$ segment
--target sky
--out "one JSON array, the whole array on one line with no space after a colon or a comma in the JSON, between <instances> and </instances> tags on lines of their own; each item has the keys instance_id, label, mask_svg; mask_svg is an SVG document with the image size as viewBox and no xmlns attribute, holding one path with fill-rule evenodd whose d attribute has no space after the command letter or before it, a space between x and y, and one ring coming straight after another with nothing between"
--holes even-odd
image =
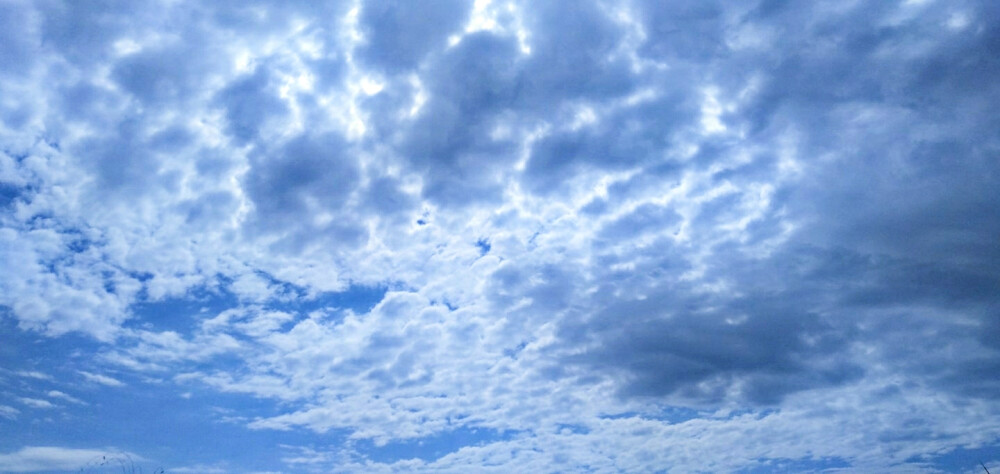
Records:
<instances>
[{"instance_id":1,"label":"sky","mask_svg":"<svg viewBox=\"0 0 1000 474\"><path fill-rule=\"evenodd\" d=\"M979 472L1000 469L1000 4L991 0L779 1L650 0L196 1L180 0L0 0L0 472L119 472L126 463L146 473L299 472Z\"/></svg>"}]
</instances>

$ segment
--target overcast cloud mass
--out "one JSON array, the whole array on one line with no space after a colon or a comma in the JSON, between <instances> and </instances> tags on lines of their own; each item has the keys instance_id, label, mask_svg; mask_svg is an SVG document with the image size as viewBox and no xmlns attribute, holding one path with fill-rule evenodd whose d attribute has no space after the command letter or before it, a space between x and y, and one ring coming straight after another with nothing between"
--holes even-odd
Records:
<instances>
[{"instance_id":1,"label":"overcast cloud mass","mask_svg":"<svg viewBox=\"0 0 1000 474\"><path fill-rule=\"evenodd\" d=\"M498 0L354 1L0 0L0 472L102 470L101 457L130 458L147 472L521 472L978 472L981 462L1000 471L1000 5L992 0L781 1L643 0L506 1Z\"/></svg>"}]
</instances>

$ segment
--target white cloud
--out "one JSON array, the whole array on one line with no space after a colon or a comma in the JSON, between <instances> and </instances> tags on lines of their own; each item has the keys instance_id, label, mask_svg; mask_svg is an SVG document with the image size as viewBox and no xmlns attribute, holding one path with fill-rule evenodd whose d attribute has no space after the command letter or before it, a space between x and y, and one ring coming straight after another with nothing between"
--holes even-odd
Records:
<instances>
[{"instance_id":1,"label":"white cloud","mask_svg":"<svg viewBox=\"0 0 1000 474\"><path fill-rule=\"evenodd\" d=\"M0 470L7 472L64 471L74 471L88 467L100 465L102 459L115 456L124 457L138 461L143 458L134 455L111 450L87 449L79 449L44 446L27 446L11 453L0 454Z\"/></svg>"},{"instance_id":2,"label":"white cloud","mask_svg":"<svg viewBox=\"0 0 1000 474\"><path fill-rule=\"evenodd\" d=\"M88 381L104 385L114 387L120 387L125 385L124 383L110 376L83 371L78 372Z\"/></svg>"},{"instance_id":3,"label":"white cloud","mask_svg":"<svg viewBox=\"0 0 1000 474\"><path fill-rule=\"evenodd\" d=\"M4 405L0 405L0 416L12 420L16 419L20 411L15 408L8 406Z\"/></svg>"},{"instance_id":4,"label":"white cloud","mask_svg":"<svg viewBox=\"0 0 1000 474\"><path fill-rule=\"evenodd\" d=\"M224 474L233 471L225 467L217 465L207 465L197 464L199 465L176 467L171 467L169 472L184 473L192 473L199 474L197 473L210 474Z\"/></svg>"},{"instance_id":5,"label":"white cloud","mask_svg":"<svg viewBox=\"0 0 1000 474\"><path fill-rule=\"evenodd\" d=\"M41 372L35 371L19 371L15 373L20 376L25 377L41 380L47 380L49 381L54 380L52 376Z\"/></svg>"},{"instance_id":6,"label":"white cloud","mask_svg":"<svg viewBox=\"0 0 1000 474\"><path fill-rule=\"evenodd\" d=\"M19 400L22 403L28 406L35 408L39 408L46 409L53 408L56 406L50 402L46 400L30 398L26 397L20 397Z\"/></svg>"},{"instance_id":7,"label":"white cloud","mask_svg":"<svg viewBox=\"0 0 1000 474\"><path fill-rule=\"evenodd\" d=\"M12 307L20 319L19 324L22 328L40 330L56 336L71 331L80 331L108 341L118 329L117 324L124 319L124 305L121 297L128 298L128 291L118 294L108 292L105 285L109 283L102 274L112 270L90 252L76 253L74 265L66 266L55 265L51 272L41 263L56 260L62 245L70 245L71 241L88 237L70 233L62 233L53 229L39 229L21 232L5 228L0 230L1 258L10 264L11 271L0 277L0 287L5 288L4 295L18 295L16 300L9 296L0 301Z\"/></svg>"},{"instance_id":8,"label":"white cloud","mask_svg":"<svg viewBox=\"0 0 1000 474\"><path fill-rule=\"evenodd\" d=\"M50 398L56 398L76 404L81 405L86 405L87 403L77 398L63 392L56 390L52 390L46 393Z\"/></svg>"}]
</instances>

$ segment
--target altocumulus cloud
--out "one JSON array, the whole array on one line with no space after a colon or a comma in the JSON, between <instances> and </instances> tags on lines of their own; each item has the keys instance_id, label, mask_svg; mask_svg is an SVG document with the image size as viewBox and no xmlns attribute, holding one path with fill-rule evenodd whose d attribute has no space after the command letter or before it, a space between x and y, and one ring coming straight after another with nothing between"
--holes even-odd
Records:
<instances>
[{"instance_id":1,"label":"altocumulus cloud","mask_svg":"<svg viewBox=\"0 0 1000 474\"><path fill-rule=\"evenodd\" d=\"M849 2L581 1L528 2L493 0L270 2L88 2L0 2L0 323L3 333L0 412L0 470L79 470L94 457L122 451L151 467L221 471L817 471L827 469L956 471L1000 461L1000 135L1000 6L986 0Z\"/></svg>"}]
</instances>

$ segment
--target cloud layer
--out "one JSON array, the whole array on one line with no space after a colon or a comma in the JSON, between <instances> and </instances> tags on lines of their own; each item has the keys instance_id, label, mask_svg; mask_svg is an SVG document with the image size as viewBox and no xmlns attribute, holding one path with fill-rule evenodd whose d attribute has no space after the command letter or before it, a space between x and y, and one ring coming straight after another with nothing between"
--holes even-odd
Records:
<instances>
[{"instance_id":1,"label":"cloud layer","mask_svg":"<svg viewBox=\"0 0 1000 474\"><path fill-rule=\"evenodd\" d=\"M386 2L7 2L0 5L0 262L0 313L13 338L78 344L87 361L60 371L10 353L12 387L0 400L0 419L14 426L47 409L67 413L101 401L104 392L151 383L163 394L204 393L213 419L252 432L344 435L336 446L311 438L271 445L279 469L331 471L510 469L607 471L785 469L968 469L976 464L940 456L997 444L1000 434L1000 286L999 134L999 7L987 1L811 2L522 2L441 0L426 3ZM4 444L11 466L94 453ZM174 460L206 469L259 469L235 460ZM273 402L271 409L240 410L230 396ZM417 457L399 454L424 441Z\"/></svg>"}]
</instances>

